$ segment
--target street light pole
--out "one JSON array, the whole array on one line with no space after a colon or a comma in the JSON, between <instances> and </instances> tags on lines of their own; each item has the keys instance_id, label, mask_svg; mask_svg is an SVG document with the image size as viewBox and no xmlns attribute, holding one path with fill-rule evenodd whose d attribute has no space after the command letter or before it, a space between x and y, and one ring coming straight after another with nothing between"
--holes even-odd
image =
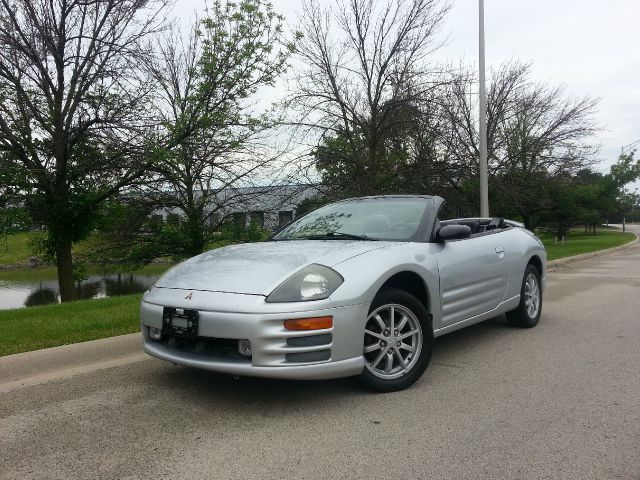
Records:
<instances>
[{"instance_id":1,"label":"street light pole","mask_svg":"<svg viewBox=\"0 0 640 480\"><path fill-rule=\"evenodd\" d=\"M479 141L480 151L479 167L480 195L480 217L489 217L488 184L487 136L486 117L487 113L485 75L485 45L484 22L484 0L479 0L479 131L480 137Z\"/></svg>"}]
</instances>

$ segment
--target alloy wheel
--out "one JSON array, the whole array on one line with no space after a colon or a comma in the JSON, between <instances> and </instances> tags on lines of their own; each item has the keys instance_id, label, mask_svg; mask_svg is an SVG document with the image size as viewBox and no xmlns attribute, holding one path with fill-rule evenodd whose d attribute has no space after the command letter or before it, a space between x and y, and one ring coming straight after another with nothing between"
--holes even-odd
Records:
<instances>
[{"instance_id":1,"label":"alloy wheel","mask_svg":"<svg viewBox=\"0 0 640 480\"><path fill-rule=\"evenodd\" d=\"M538 279L534 273L529 273L526 279L525 284L525 303L528 317L532 319L536 318L540 307L540 292Z\"/></svg>"},{"instance_id":2,"label":"alloy wheel","mask_svg":"<svg viewBox=\"0 0 640 480\"><path fill-rule=\"evenodd\" d=\"M416 364L420 354L423 338L420 323L414 313L404 306L397 304L389 304L378 307L370 314L365 327L364 350L365 367L375 376L384 379L395 379L407 374Z\"/></svg>"}]
</instances>

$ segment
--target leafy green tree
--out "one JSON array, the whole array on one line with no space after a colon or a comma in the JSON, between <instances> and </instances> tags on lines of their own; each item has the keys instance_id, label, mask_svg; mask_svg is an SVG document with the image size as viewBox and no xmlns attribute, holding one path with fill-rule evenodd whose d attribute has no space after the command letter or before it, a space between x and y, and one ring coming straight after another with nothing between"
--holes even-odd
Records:
<instances>
[{"instance_id":1,"label":"leafy green tree","mask_svg":"<svg viewBox=\"0 0 640 480\"><path fill-rule=\"evenodd\" d=\"M8 235L28 230L31 225L31 220L27 210L24 205L24 194L18 190L14 187L21 182L15 175L19 175L19 171L10 169L0 169L0 242ZM0 165L7 162L2 162L1 158L4 153L0 152Z\"/></svg>"},{"instance_id":2,"label":"leafy green tree","mask_svg":"<svg viewBox=\"0 0 640 480\"><path fill-rule=\"evenodd\" d=\"M556 225L556 236L559 240L566 235L569 229L576 221L576 217L580 207L576 203L575 192L566 181L551 181L548 185L548 189L549 207L543 218L544 223Z\"/></svg>"},{"instance_id":3,"label":"leafy green tree","mask_svg":"<svg viewBox=\"0 0 640 480\"><path fill-rule=\"evenodd\" d=\"M361 133L359 129L354 129L350 138L344 130L338 129L333 135L323 137L320 143L313 151L315 164L322 176L323 183L330 196L335 198L373 194L412 193L440 193L443 189L441 183L442 177L437 174L439 170L446 167L438 156L436 136L435 113L424 104L421 108L407 102L390 109L378 137L378 167L373 171L369 162L364 157L368 156L366 135ZM383 110L388 109L385 103Z\"/></svg>"},{"instance_id":4,"label":"leafy green tree","mask_svg":"<svg viewBox=\"0 0 640 480\"><path fill-rule=\"evenodd\" d=\"M162 23L163 2L153 0L145 2L134 0L98 0L86 2L35 0L0 1L0 172L13 171L13 188L29 195L29 205L35 221L46 226L48 235L47 249L55 256L62 301L72 300L74 294L72 244L88 235L95 225L96 213L104 201L146 173L148 147L145 142L148 119L148 94L152 86L152 81L140 74L141 59L148 55L147 40Z\"/></svg>"},{"instance_id":5,"label":"leafy green tree","mask_svg":"<svg viewBox=\"0 0 640 480\"><path fill-rule=\"evenodd\" d=\"M177 243L167 242L167 249L185 256L192 256L200 253L212 242L226 219L225 212L232 205L242 200L244 193L234 187L247 184L277 158L279 152L270 151L263 145L281 118L272 107L261 112L255 107L258 90L270 87L286 69L289 56L295 50L294 40L288 40L283 31L283 17L275 12L270 4L261 0L222 1L216 0L206 9L206 17L197 22L185 44L173 31L158 44L159 58L148 63L149 72L160 88L155 103L162 126L173 140L163 156L153 166L154 182L148 185L143 194L156 205L179 211L180 235L169 235L166 239L175 238Z\"/></svg>"},{"instance_id":6,"label":"leafy green tree","mask_svg":"<svg viewBox=\"0 0 640 480\"><path fill-rule=\"evenodd\" d=\"M627 190L626 186L640 178L640 164L632 153L627 155L621 155L617 162L611 166L609 173L603 174L588 168L582 169L572 176L561 180L552 178L545 182L548 193L549 204L547 209L541 216L541 222L556 225L558 238L565 235L568 228L573 225L583 224L586 231L590 229L595 234L598 225L606 219L614 219L631 210L638 201L637 192Z\"/></svg>"},{"instance_id":7,"label":"leafy green tree","mask_svg":"<svg viewBox=\"0 0 640 480\"><path fill-rule=\"evenodd\" d=\"M221 231L233 240L262 237L254 227L234 233L229 212L246 197L246 192L234 187L247 185L277 159L280 152L271 150L264 145L281 118L275 108L267 107L260 112L256 106L258 91L271 86L286 69L289 56L294 50L294 40L288 40L283 31L283 18L274 11L270 4L259 0L242 0L238 2L216 1L206 9L206 17L197 21L186 40L175 30L170 31L156 44L157 55L146 60L145 67L157 86L154 98L154 106L159 125L157 134L161 153L149 167L149 179L135 194L137 207L122 222L121 230L110 228L106 230L108 243L114 243L113 255L123 255L135 263L145 263L156 257L167 256L182 258L196 255L220 240ZM177 213L167 224L146 220L157 208Z\"/></svg>"},{"instance_id":8,"label":"leafy green tree","mask_svg":"<svg viewBox=\"0 0 640 480\"><path fill-rule=\"evenodd\" d=\"M318 195L316 196L310 197L303 200L297 205L296 214L297 218L301 217L331 202L325 195Z\"/></svg>"},{"instance_id":9,"label":"leafy green tree","mask_svg":"<svg viewBox=\"0 0 640 480\"><path fill-rule=\"evenodd\" d=\"M634 205L638 203L638 196L637 191L626 189L629 184L636 181L640 178L640 160L635 159L635 151L628 154L622 154L614 165L611 166L609 174L605 175L602 179L602 204L600 208L601 216L605 218L614 217L621 218L626 212L630 212Z\"/></svg>"}]
</instances>

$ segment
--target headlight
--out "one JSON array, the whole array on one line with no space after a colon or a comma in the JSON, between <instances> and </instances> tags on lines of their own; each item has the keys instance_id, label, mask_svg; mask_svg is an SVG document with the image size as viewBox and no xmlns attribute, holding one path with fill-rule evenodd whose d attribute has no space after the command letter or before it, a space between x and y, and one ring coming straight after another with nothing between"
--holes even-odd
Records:
<instances>
[{"instance_id":1,"label":"headlight","mask_svg":"<svg viewBox=\"0 0 640 480\"><path fill-rule=\"evenodd\" d=\"M342 276L330 268L319 264L312 264L295 273L281 284L267 297L266 301L271 303L286 302L295 302L326 299L342 284L344 280Z\"/></svg>"}]
</instances>

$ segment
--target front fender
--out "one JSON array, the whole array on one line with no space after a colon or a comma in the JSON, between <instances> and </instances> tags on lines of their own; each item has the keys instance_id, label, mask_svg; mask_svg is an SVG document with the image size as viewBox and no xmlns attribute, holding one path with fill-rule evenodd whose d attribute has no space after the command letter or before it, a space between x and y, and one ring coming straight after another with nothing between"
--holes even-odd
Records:
<instances>
[{"instance_id":1,"label":"front fender","mask_svg":"<svg viewBox=\"0 0 640 480\"><path fill-rule=\"evenodd\" d=\"M429 300L429 312L434 316L434 328L439 320L441 308L440 302L438 266L435 253L432 244L424 243L403 243L372 251L345 261L331 267L342 275L345 281L331 296L331 301L337 304L362 303L371 304L376 295L387 281L396 274L403 272L411 272L417 274L423 281ZM363 330L366 319L362 319L362 326Z\"/></svg>"}]
</instances>

